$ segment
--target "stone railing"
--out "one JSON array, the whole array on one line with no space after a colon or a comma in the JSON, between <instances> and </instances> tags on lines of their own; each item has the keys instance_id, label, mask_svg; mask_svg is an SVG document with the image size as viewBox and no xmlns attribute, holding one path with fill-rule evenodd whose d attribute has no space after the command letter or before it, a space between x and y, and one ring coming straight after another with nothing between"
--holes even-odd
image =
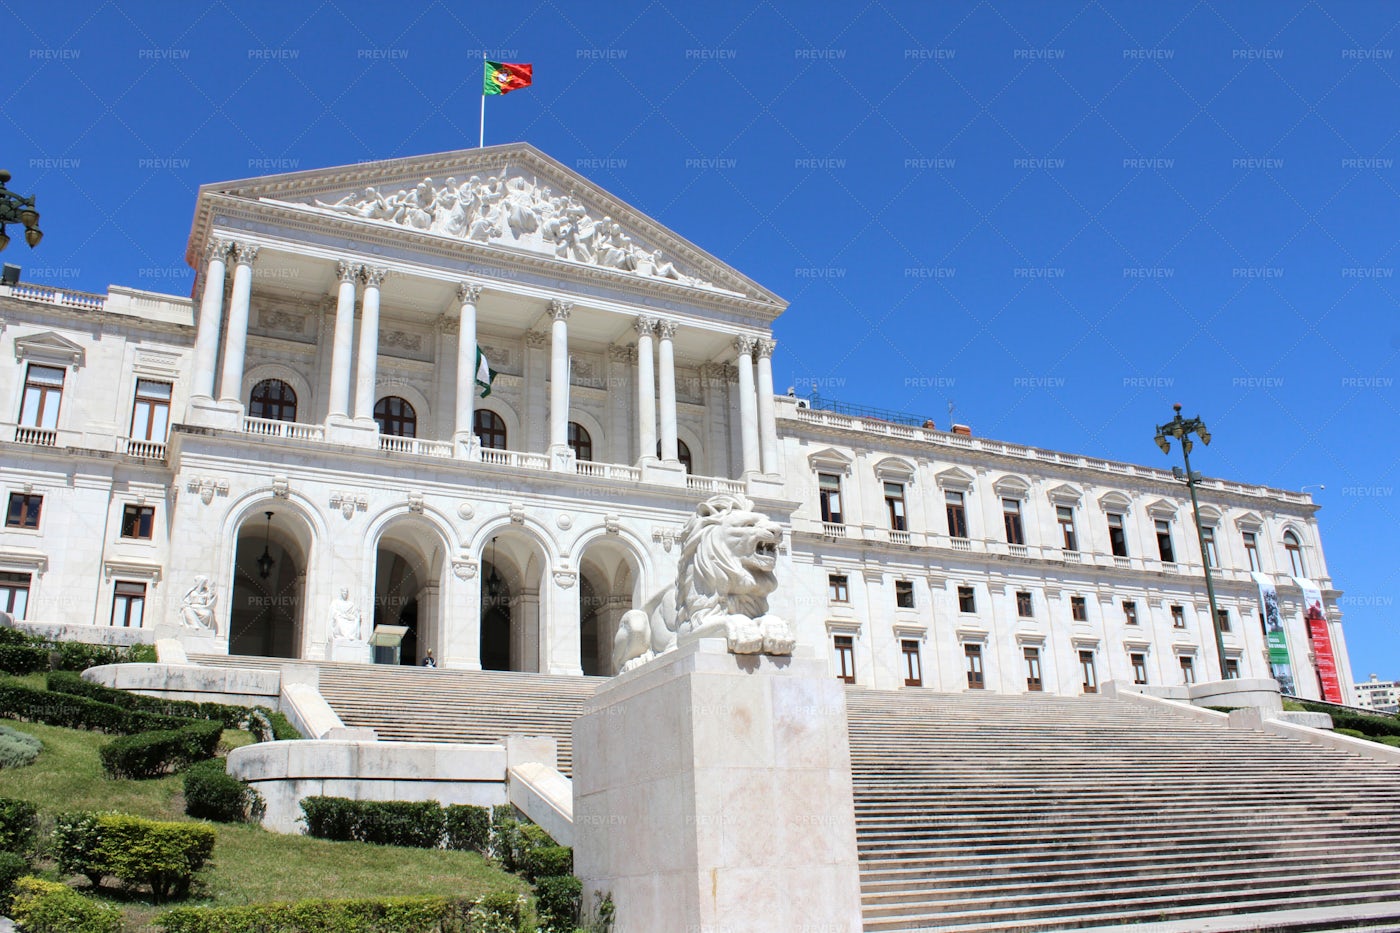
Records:
<instances>
[{"instance_id":1,"label":"stone railing","mask_svg":"<svg viewBox=\"0 0 1400 933\"><path fill-rule=\"evenodd\" d=\"M576 464L576 472L582 476L604 479L614 479L638 483L641 479L641 470L637 467L621 464L614 464L594 461L578 460Z\"/></svg>"},{"instance_id":2,"label":"stone railing","mask_svg":"<svg viewBox=\"0 0 1400 933\"><path fill-rule=\"evenodd\" d=\"M142 459L163 460L166 455L166 444L162 442L148 441L122 437L118 439L118 452Z\"/></svg>"},{"instance_id":3,"label":"stone railing","mask_svg":"<svg viewBox=\"0 0 1400 933\"><path fill-rule=\"evenodd\" d=\"M696 492L743 494L744 490L744 483L738 480L734 480L718 477L686 475L686 488Z\"/></svg>"},{"instance_id":4,"label":"stone railing","mask_svg":"<svg viewBox=\"0 0 1400 933\"><path fill-rule=\"evenodd\" d=\"M308 424L244 416L242 429L243 433L262 437L275 437L296 440L323 441L325 436L324 426L317 424Z\"/></svg>"},{"instance_id":5,"label":"stone railing","mask_svg":"<svg viewBox=\"0 0 1400 933\"><path fill-rule=\"evenodd\" d=\"M488 448L480 449L481 463L521 469L547 471L549 467L549 460L546 454Z\"/></svg>"},{"instance_id":6,"label":"stone railing","mask_svg":"<svg viewBox=\"0 0 1400 933\"><path fill-rule=\"evenodd\" d=\"M83 310L103 310L107 300L105 295L68 290L29 283L20 283L9 287L7 292L13 297L25 300L45 303Z\"/></svg>"},{"instance_id":7,"label":"stone railing","mask_svg":"<svg viewBox=\"0 0 1400 933\"><path fill-rule=\"evenodd\" d=\"M383 451L414 454L433 457L452 457L452 444L449 442L390 435L380 435L379 440L379 448Z\"/></svg>"},{"instance_id":8,"label":"stone railing","mask_svg":"<svg viewBox=\"0 0 1400 933\"><path fill-rule=\"evenodd\" d=\"M16 426L14 438L16 443L47 447L57 446L57 430L23 426Z\"/></svg>"},{"instance_id":9,"label":"stone railing","mask_svg":"<svg viewBox=\"0 0 1400 933\"><path fill-rule=\"evenodd\" d=\"M822 522L822 533L825 537L834 538L847 538L847 526L841 523L829 522Z\"/></svg>"}]
</instances>

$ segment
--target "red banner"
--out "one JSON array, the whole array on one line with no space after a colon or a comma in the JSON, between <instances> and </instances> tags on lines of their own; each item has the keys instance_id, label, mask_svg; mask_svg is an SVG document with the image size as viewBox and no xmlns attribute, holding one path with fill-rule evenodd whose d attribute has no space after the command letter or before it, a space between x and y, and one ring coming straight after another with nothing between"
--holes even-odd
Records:
<instances>
[{"instance_id":1,"label":"red banner","mask_svg":"<svg viewBox=\"0 0 1400 933\"><path fill-rule=\"evenodd\" d=\"M1320 590L1312 581L1296 576L1295 581L1303 591L1304 613L1322 693L1322 699L1329 702L1345 703L1341 691L1331 639Z\"/></svg>"}]
</instances>

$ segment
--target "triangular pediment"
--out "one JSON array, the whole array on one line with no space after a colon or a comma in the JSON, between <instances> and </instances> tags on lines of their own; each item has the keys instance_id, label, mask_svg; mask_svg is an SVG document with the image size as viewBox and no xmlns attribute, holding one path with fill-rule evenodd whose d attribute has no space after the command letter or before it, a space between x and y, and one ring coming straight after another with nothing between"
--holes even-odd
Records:
<instances>
[{"instance_id":1,"label":"triangular pediment","mask_svg":"<svg viewBox=\"0 0 1400 933\"><path fill-rule=\"evenodd\" d=\"M16 338L14 342L16 359L21 361L28 359L40 362L58 363L62 365L81 366L85 360L85 348L55 332L43 332L37 334Z\"/></svg>"},{"instance_id":2,"label":"triangular pediment","mask_svg":"<svg viewBox=\"0 0 1400 933\"><path fill-rule=\"evenodd\" d=\"M207 234L207 201L221 196L286 207L338 228L361 228L368 237L390 233L450 242L473 253L483 250L554 263L626 282L685 287L772 305L776 316L786 304L781 298L559 162L527 144L520 143L205 185L190 245L192 257Z\"/></svg>"}]
</instances>

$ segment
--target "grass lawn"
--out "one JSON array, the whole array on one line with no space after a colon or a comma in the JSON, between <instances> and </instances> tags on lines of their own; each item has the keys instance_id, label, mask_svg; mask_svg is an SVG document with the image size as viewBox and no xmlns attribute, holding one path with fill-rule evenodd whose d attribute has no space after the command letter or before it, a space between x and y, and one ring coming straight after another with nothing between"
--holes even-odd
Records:
<instances>
[{"instance_id":1,"label":"grass lawn","mask_svg":"<svg viewBox=\"0 0 1400 933\"><path fill-rule=\"evenodd\" d=\"M212 824L218 833L211 866L204 871L189 904L230 905L307 899L421 895L479 895L504 888L529 892L525 881L502 871L475 853L330 842L303 836L280 835L247 825ZM97 750L113 737L96 733L0 720L43 741L45 748L33 764L21 768L0 770L0 796L30 800L46 815L73 809L112 810L154 819L185 820L180 776L140 781L107 779L103 774ZM130 931L142 930L159 909L114 890L104 889L101 898L122 907ZM251 735L229 729L222 739L230 747L249 743ZM85 891L86 881L78 879L73 886Z\"/></svg>"}]
</instances>

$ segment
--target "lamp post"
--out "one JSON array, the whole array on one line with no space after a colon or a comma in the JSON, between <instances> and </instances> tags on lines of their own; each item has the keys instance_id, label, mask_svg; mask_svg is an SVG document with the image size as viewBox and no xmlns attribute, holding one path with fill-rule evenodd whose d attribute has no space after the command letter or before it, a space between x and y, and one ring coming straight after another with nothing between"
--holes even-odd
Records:
<instances>
[{"instance_id":1,"label":"lamp post","mask_svg":"<svg viewBox=\"0 0 1400 933\"><path fill-rule=\"evenodd\" d=\"M5 231L5 223L20 223L25 229L25 240L31 248L37 247L43 236L42 231L38 228L39 214L34 208L35 200L33 196L25 198L8 190L5 185L12 177L9 171L0 170L0 250L4 250L11 240Z\"/></svg>"},{"instance_id":2,"label":"lamp post","mask_svg":"<svg viewBox=\"0 0 1400 933\"><path fill-rule=\"evenodd\" d=\"M1185 468L1174 467L1172 473L1178 479L1184 479L1190 491L1193 509L1193 514L1203 566L1212 627L1214 632L1222 681L1228 678L1223 639L1213 585L1211 561L1207 550L1200 514L1196 485L1203 476L1198 472L1193 472L1190 467L1189 454L1194 445L1189 435L1196 434L1204 445L1209 445L1211 436L1201 418L1184 419L1181 414L1182 405L1178 403L1173 406L1175 414L1173 421L1158 426L1155 441L1164 454L1169 454L1171 445L1167 437L1176 437L1181 443Z\"/></svg>"}]
</instances>

